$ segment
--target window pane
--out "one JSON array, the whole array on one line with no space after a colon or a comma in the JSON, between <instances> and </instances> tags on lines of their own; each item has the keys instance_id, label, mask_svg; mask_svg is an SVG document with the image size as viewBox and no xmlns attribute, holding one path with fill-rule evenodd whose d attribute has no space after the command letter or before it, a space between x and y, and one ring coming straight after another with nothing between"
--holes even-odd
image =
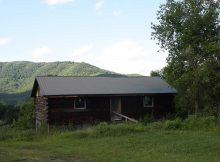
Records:
<instances>
[{"instance_id":1,"label":"window pane","mask_svg":"<svg viewBox=\"0 0 220 162\"><path fill-rule=\"evenodd\" d=\"M86 108L85 105L85 99L83 98L76 98L75 101L75 108Z\"/></svg>"},{"instance_id":2,"label":"window pane","mask_svg":"<svg viewBox=\"0 0 220 162\"><path fill-rule=\"evenodd\" d=\"M145 96L143 99L143 106L146 107L153 107L154 103L153 102L153 98L148 96Z\"/></svg>"}]
</instances>

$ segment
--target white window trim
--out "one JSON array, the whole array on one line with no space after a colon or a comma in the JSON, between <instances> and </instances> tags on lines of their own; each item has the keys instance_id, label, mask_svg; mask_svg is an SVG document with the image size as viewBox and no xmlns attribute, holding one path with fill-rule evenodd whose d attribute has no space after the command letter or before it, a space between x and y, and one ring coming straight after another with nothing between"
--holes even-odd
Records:
<instances>
[{"instance_id":1,"label":"white window trim","mask_svg":"<svg viewBox=\"0 0 220 162\"><path fill-rule=\"evenodd\" d=\"M143 99L143 107L154 107L154 98L151 96L144 96ZM152 98L152 104L150 105L145 105L144 101L145 97L149 97Z\"/></svg>"},{"instance_id":2,"label":"white window trim","mask_svg":"<svg viewBox=\"0 0 220 162\"><path fill-rule=\"evenodd\" d=\"M75 101L76 101L74 98L74 109L79 110L85 110L86 108L86 99L84 98L83 97L84 101L84 107L76 107Z\"/></svg>"}]
</instances>

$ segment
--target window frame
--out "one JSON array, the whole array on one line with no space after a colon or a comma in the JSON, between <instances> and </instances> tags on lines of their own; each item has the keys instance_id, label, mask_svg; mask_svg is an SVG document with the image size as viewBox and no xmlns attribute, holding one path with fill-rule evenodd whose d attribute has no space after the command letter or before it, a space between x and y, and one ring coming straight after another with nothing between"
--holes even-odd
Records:
<instances>
[{"instance_id":1,"label":"window frame","mask_svg":"<svg viewBox=\"0 0 220 162\"><path fill-rule=\"evenodd\" d=\"M152 107L150 108L154 107L154 98L151 96L144 96L143 99L143 107ZM145 99L148 98L151 100L151 104L148 104L148 105L144 102L146 102Z\"/></svg>"},{"instance_id":2,"label":"window frame","mask_svg":"<svg viewBox=\"0 0 220 162\"><path fill-rule=\"evenodd\" d=\"M86 104L86 99L83 97L78 97L74 99L74 109L77 110L86 110L87 109ZM76 100L78 99L83 99L84 103L84 107L76 107Z\"/></svg>"}]
</instances>

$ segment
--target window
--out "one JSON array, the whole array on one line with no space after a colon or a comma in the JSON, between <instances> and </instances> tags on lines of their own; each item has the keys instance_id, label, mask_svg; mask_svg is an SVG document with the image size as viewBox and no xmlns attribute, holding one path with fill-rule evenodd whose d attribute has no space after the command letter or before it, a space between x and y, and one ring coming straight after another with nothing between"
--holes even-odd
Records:
<instances>
[{"instance_id":1,"label":"window","mask_svg":"<svg viewBox=\"0 0 220 162\"><path fill-rule=\"evenodd\" d=\"M74 103L74 109L86 109L86 100L84 98L78 97L80 98L75 98Z\"/></svg>"},{"instance_id":2,"label":"window","mask_svg":"<svg viewBox=\"0 0 220 162\"><path fill-rule=\"evenodd\" d=\"M154 102L153 97L148 96L144 96L143 101L143 106L146 107L154 107Z\"/></svg>"}]
</instances>

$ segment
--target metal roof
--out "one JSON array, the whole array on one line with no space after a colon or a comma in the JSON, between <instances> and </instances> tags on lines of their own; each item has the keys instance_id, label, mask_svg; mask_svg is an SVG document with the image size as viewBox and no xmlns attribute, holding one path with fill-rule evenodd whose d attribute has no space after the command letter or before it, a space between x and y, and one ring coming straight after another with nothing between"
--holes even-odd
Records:
<instances>
[{"instance_id":1,"label":"metal roof","mask_svg":"<svg viewBox=\"0 0 220 162\"><path fill-rule=\"evenodd\" d=\"M156 94L173 93L177 93L176 89L170 86L163 80L159 77L75 77L53 76L44 76L42 77L36 77L34 86L32 92L32 97L34 96L38 86L40 87L40 92L42 96L59 96L66 95L64 96L73 95L127 95L150 94Z\"/></svg>"}]
</instances>

